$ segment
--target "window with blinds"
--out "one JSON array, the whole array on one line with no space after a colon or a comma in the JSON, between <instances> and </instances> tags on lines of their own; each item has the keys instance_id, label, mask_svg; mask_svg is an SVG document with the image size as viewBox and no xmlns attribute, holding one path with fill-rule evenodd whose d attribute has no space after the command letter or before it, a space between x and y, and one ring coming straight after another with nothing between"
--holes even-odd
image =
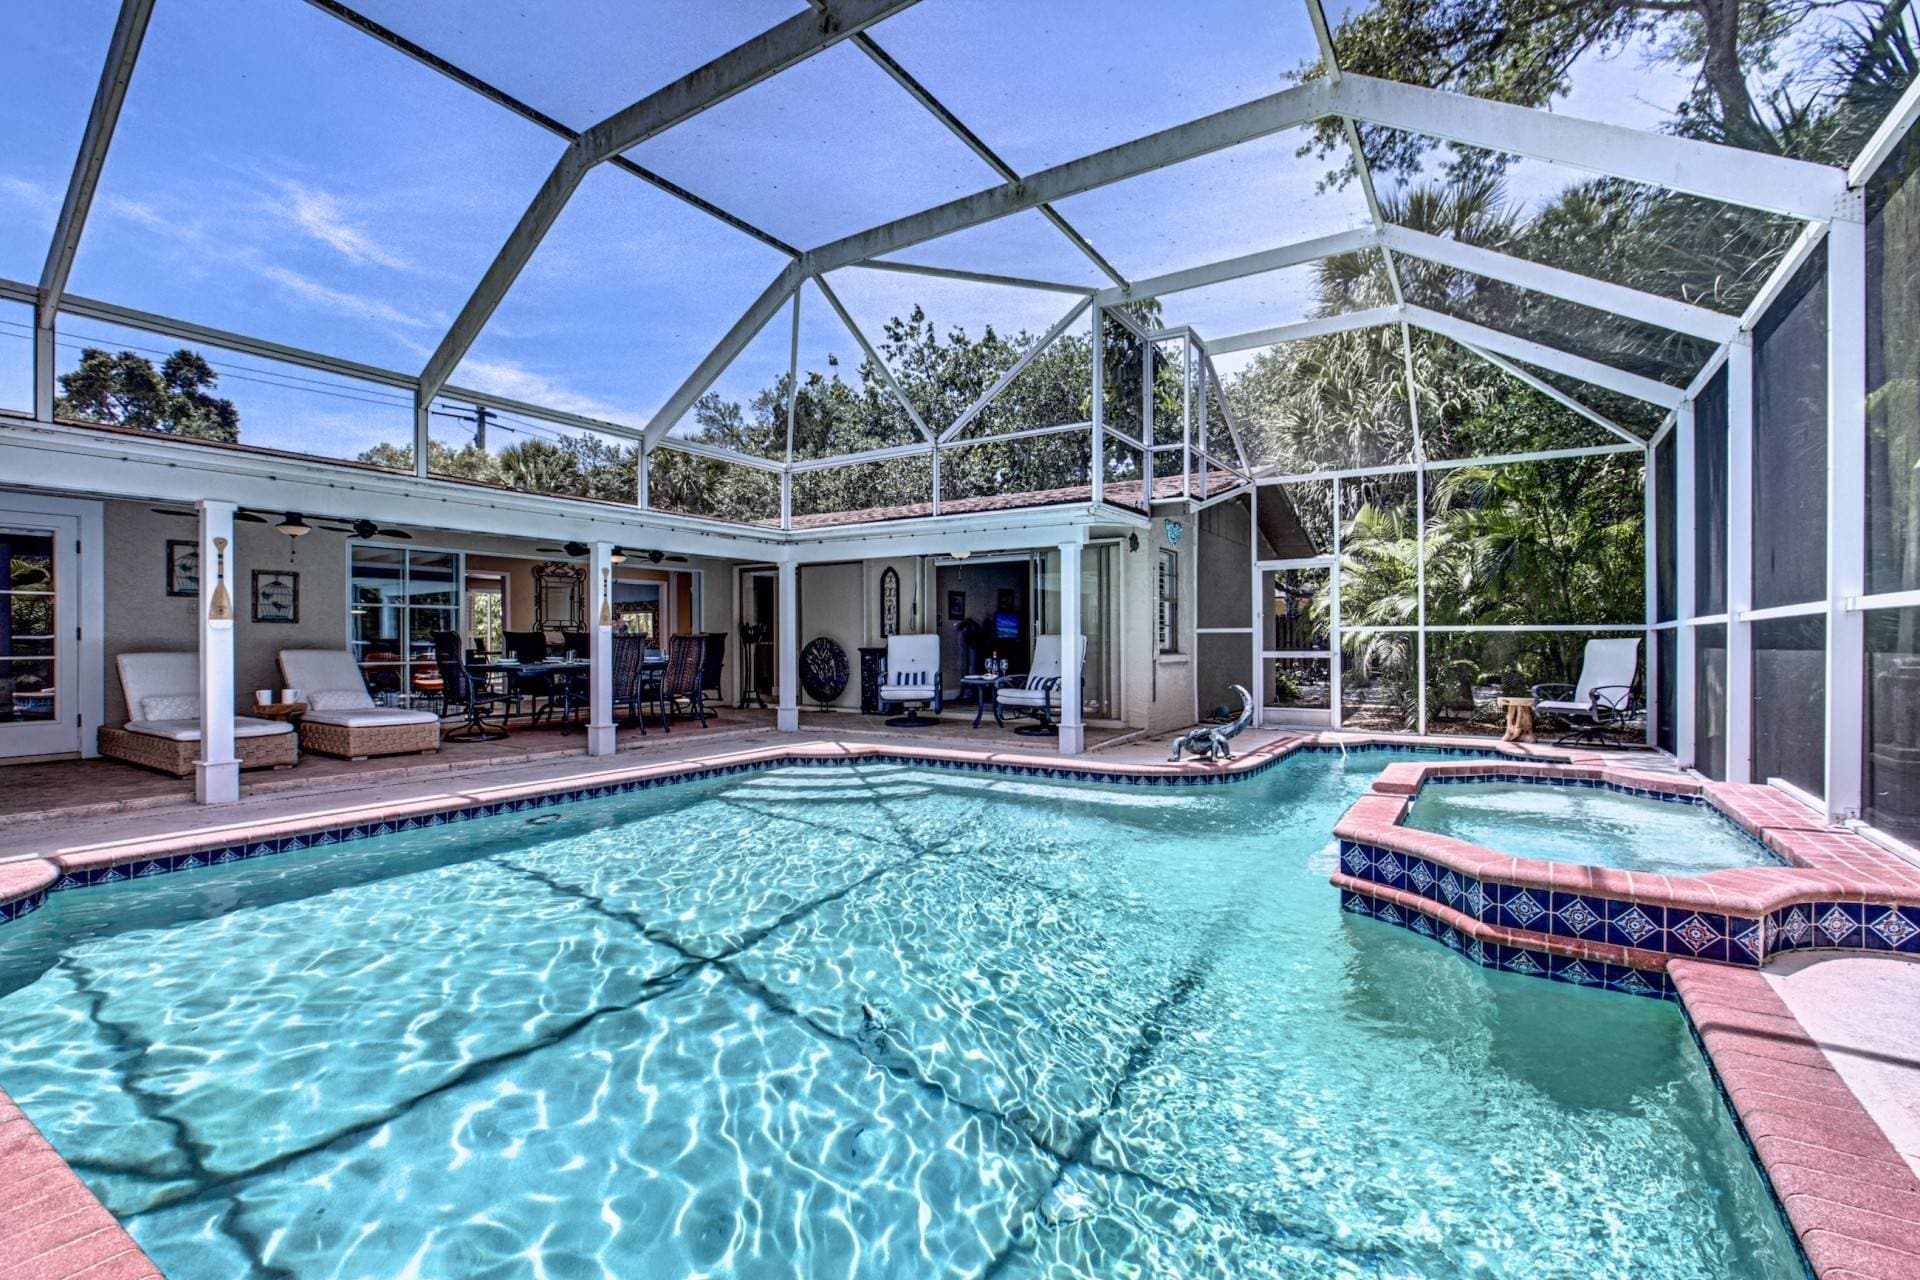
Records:
<instances>
[{"instance_id":1,"label":"window with blinds","mask_svg":"<svg viewBox=\"0 0 1920 1280\"><path fill-rule=\"evenodd\" d=\"M1172 549L1162 548L1159 553L1157 576L1157 606L1156 625L1157 647L1159 653L1178 653L1179 628L1178 557Z\"/></svg>"}]
</instances>

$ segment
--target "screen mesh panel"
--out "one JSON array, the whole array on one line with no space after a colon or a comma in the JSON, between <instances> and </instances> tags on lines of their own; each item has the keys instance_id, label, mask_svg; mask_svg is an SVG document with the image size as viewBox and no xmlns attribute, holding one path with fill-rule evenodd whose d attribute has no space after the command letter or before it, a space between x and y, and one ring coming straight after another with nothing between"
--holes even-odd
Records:
<instances>
[{"instance_id":1,"label":"screen mesh panel","mask_svg":"<svg viewBox=\"0 0 1920 1280\"><path fill-rule=\"evenodd\" d=\"M1726 757L1727 661L1727 628L1723 625L1697 627L1695 634L1695 714L1693 767L1709 778L1724 781Z\"/></svg>"},{"instance_id":2,"label":"screen mesh panel","mask_svg":"<svg viewBox=\"0 0 1920 1280\"><path fill-rule=\"evenodd\" d=\"M1868 190L1867 299L1867 592L1876 593L1920 589L1920 183L1913 180L1920 169L1920 130L1911 133L1875 177Z\"/></svg>"},{"instance_id":3,"label":"screen mesh panel","mask_svg":"<svg viewBox=\"0 0 1920 1280\"><path fill-rule=\"evenodd\" d=\"M1752 624L1753 687L1752 691L1753 775L1756 782L1779 777L1814 795L1824 794L1825 691L1825 620L1822 615L1764 620Z\"/></svg>"},{"instance_id":4,"label":"screen mesh panel","mask_svg":"<svg viewBox=\"0 0 1920 1280\"><path fill-rule=\"evenodd\" d=\"M1867 674L1865 815L1873 825L1909 842L1920 841L1920 718L1914 714L1920 703L1920 608L1874 611L1867 616L1865 647Z\"/></svg>"},{"instance_id":5,"label":"screen mesh panel","mask_svg":"<svg viewBox=\"0 0 1920 1280\"><path fill-rule=\"evenodd\" d=\"M1826 592L1827 328L1826 252L1823 246L1796 274L1792 284L1755 329L1753 501L1753 604L1761 608L1821 599Z\"/></svg>"},{"instance_id":6,"label":"screen mesh panel","mask_svg":"<svg viewBox=\"0 0 1920 1280\"><path fill-rule=\"evenodd\" d=\"M1694 413L1695 561L1695 587L1694 616L1723 613L1727 606L1728 408L1727 371L1724 366L1706 385L1696 399Z\"/></svg>"}]
</instances>

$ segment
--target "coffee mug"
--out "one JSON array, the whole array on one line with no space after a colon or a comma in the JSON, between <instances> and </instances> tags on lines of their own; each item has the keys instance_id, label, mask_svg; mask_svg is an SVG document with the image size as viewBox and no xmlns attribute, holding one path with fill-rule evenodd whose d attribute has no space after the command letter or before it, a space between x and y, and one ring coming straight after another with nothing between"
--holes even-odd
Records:
<instances>
[{"instance_id":1,"label":"coffee mug","mask_svg":"<svg viewBox=\"0 0 1920 1280\"><path fill-rule=\"evenodd\" d=\"M263 706L272 705L274 701L274 689L255 689L254 694L255 706Z\"/></svg>"},{"instance_id":2,"label":"coffee mug","mask_svg":"<svg viewBox=\"0 0 1920 1280\"><path fill-rule=\"evenodd\" d=\"M280 692L280 699L283 704L291 704L301 701L303 691L295 688L282 688Z\"/></svg>"}]
</instances>

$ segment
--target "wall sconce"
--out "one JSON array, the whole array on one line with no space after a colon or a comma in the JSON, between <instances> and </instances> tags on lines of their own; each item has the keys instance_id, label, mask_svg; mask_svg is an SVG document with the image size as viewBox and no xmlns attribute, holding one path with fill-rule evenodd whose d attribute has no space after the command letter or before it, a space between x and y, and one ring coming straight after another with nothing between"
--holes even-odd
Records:
<instances>
[{"instance_id":1,"label":"wall sconce","mask_svg":"<svg viewBox=\"0 0 1920 1280\"><path fill-rule=\"evenodd\" d=\"M613 624L613 616L611 608L611 600L610 581L611 569L603 566L602 601L598 621L600 627L611 628Z\"/></svg>"},{"instance_id":2,"label":"wall sconce","mask_svg":"<svg viewBox=\"0 0 1920 1280\"><path fill-rule=\"evenodd\" d=\"M232 598L225 580L225 554L229 539L217 536L214 540L216 552L216 583L209 599L207 619L214 622L231 622L233 618Z\"/></svg>"},{"instance_id":3,"label":"wall sconce","mask_svg":"<svg viewBox=\"0 0 1920 1280\"><path fill-rule=\"evenodd\" d=\"M1140 543L1137 533L1130 532L1128 536L1128 549L1129 553L1136 553L1139 549Z\"/></svg>"}]
</instances>

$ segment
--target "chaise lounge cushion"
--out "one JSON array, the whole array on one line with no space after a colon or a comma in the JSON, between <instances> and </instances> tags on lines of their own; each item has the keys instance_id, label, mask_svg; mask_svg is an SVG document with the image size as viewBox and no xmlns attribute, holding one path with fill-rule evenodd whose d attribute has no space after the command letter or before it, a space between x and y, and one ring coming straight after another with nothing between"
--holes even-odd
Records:
<instances>
[{"instance_id":1,"label":"chaise lounge cushion","mask_svg":"<svg viewBox=\"0 0 1920 1280\"><path fill-rule=\"evenodd\" d=\"M302 718L304 723L332 725L352 729L364 729L440 722L441 717L433 711L393 707L368 706L306 713Z\"/></svg>"},{"instance_id":2,"label":"chaise lounge cushion","mask_svg":"<svg viewBox=\"0 0 1920 1280\"><path fill-rule=\"evenodd\" d=\"M200 740L200 705L198 659L194 652L130 652L117 655L116 663L128 709L138 717L125 724L126 731L176 741ZM290 724L238 716L234 718L235 737L261 737L293 732Z\"/></svg>"},{"instance_id":3,"label":"chaise lounge cushion","mask_svg":"<svg viewBox=\"0 0 1920 1280\"><path fill-rule=\"evenodd\" d=\"M303 723L353 729L374 729L440 722L441 717L433 711L377 706L366 690L362 674L346 650L290 649L281 651L278 662L288 686L307 690L308 711L303 715Z\"/></svg>"},{"instance_id":4,"label":"chaise lounge cushion","mask_svg":"<svg viewBox=\"0 0 1920 1280\"><path fill-rule=\"evenodd\" d=\"M182 742L198 742L201 738L201 727L198 719L143 720L128 721L124 728L130 732ZM234 734L235 738L262 737L293 732L293 726L289 723L258 719L253 717L237 716L234 720Z\"/></svg>"}]
</instances>

